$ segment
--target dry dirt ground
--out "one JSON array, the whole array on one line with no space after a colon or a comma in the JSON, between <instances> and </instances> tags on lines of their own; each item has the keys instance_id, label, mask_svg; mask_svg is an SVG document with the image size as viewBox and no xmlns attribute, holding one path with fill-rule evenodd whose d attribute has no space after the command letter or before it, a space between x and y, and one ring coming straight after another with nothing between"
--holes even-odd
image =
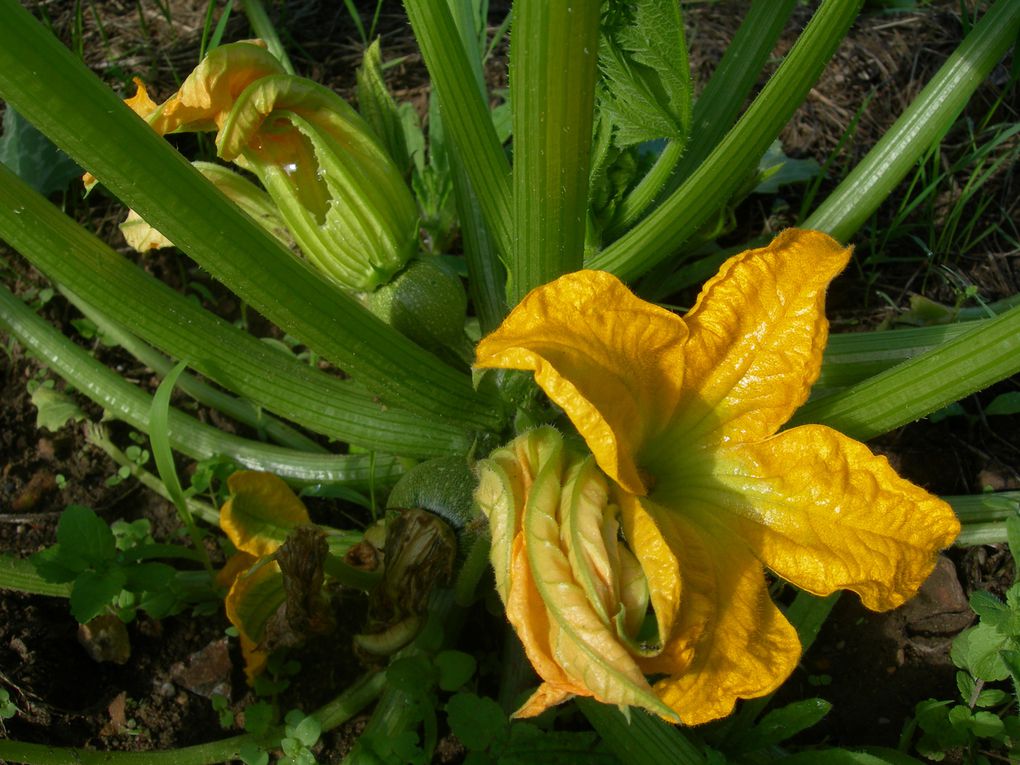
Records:
<instances>
[{"instance_id":1,"label":"dry dirt ground","mask_svg":"<svg viewBox=\"0 0 1020 765\"><path fill-rule=\"evenodd\" d=\"M225 617L142 619L129 626L132 654L127 664L97 663L87 657L65 601L0 590L0 684L22 712L0 724L0 735L21 740L128 750L177 747L224 737L209 698L209 676L230 684L234 710L250 701L234 641L224 642ZM790 699L819 695L835 704L830 716L807 735L810 742L894 745L915 703L927 697L952 698L955 690L948 648L953 636L971 622L966 597L977 588L1000 593L1014 578L1009 554L1000 546L951 550L918 600L888 615L865 612L853 596L844 597L782 695ZM159 538L172 539L177 521L168 504L130 480L110 488L105 482L117 468L104 454L86 444L80 424L53 433L38 429L25 384L40 373L39 365L4 337L10 355L0 358L0 552L26 556L53 542L57 516L68 503L88 504L107 520L149 518ZM961 39L959 4L947 1L902 14L866 12L782 137L787 154L824 161L835 151L863 99L871 98L853 137L838 150L836 168L860 159ZM132 75L147 80L157 100L165 98L196 61L205 1L171 0L168 19L156 3L107 0L85 14L82 47L87 64L123 93ZM1020 488L1020 416L986 419L975 416L918 423L885 436L874 444L908 477L938 494L971 494L990 484L999 489ZM305 0L275 8L299 69L350 97L361 46L341 4ZM838 280L830 296L835 328L849 330L886 321L923 284L929 297L952 303L951 285L932 277L916 258L869 279L866 268ZM313 645L300 657L304 668L280 705L320 705L359 670L343 633ZM992 238L978 251L952 253L952 265L990 301L1020 292L1020 254L1005 241ZM710 73L738 22L741 3L691 4L686 12L693 70L702 82ZM428 83L399 6L387 3L380 22L385 58L404 57L387 75L397 97L424 105ZM734 239L783 227L799 204L795 190L784 197L753 198L739 207ZM144 267L181 289L182 276L205 283L205 304L228 317L239 309L232 297L175 253L147 258ZM125 354L80 338L69 323L78 314L57 296L42 309L43 315L140 385L155 387L151 373ZM75 189L59 200L120 251L127 251L115 227L123 209L100 193L84 203ZM5 282L23 295L46 284L19 256L0 245ZM333 762L349 747L362 719L324 736L319 761ZM33 4L69 42L74 19L68 3ZM1006 172L998 180L1004 218L1017 218L1015 180ZM1005 82L1005 68L977 96L971 110L979 119ZM356 631L358 604L337 598L338 623ZM1016 379L964 404L972 414L997 393L1018 388ZM487 73L493 87L506 87L505 62L494 58ZM787 49L810 11L800 9L776 56ZM225 39L250 36L242 17L234 15ZM445 759L456 761L462 751L449 739L443 749ZM114 439L126 442L126 429L114 427ZM101 412L85 404L87 415L96 420ZM502 9L494 7L491 20L497 24ZM876 298L879 290L893 307Z\"/></svg>"}]
</instances>

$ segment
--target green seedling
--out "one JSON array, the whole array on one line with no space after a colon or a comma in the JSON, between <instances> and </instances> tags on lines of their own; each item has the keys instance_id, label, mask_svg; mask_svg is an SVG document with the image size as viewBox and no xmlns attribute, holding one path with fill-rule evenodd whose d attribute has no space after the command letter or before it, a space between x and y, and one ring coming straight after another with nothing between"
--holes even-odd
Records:
<instances>
[{"instance_id":1,"label":"green seedling","mask_svg":"<svg viewBox=\"0 0 1020 765\"><path fill-rule=\"evenodd\" d=\"M0 721L13 718L19 711L18 707L14 703L10 696L10 692L4 688L0 688Z\"/></svg>"},{"instance_id":2,"label":"green seedling","mask_svg":"<svg viewBox=\"0 0 1020 765\"><path fill-rule=\"evenodd\" d=\"M317 743L322 731L321 724L317 718L311 715L306 715L300 710L296 709L288 712L285 718L285 732L280 744L283 754L279 761L280 765L314 765L318 762L310 749Z\"/></svg>"},{"instance_id":3,"label":"green seedling","mask_svg":"<svg viewBox=\"0 0 1020 765\"><path fill-rule=\"evenodd\" d=\"M153 557L194 558L194 554L182 547L155 544L147 533L142 537L142 526L126 525L118 528L119 536L89 508L72 504L62 514L57 526L57 543L32 556L31 560L40 576L48 582L73 582L70 600L71 613L78 622L85 623L105 612L115 613L125 622L132 621L138 608L144 610L154 618L160 618L182 610L190 596L179 583L176 569L164 563L152 561Z\"/></svg>"},{"instance_id":4,"label":"green seedling","mask_svg":"<svg viewBox=\"0 0 1020 765\"><path fill-rule=\"evenodd\" d=\"M901 750L918 730L917 751L930 760L941 761L955 750L967 765L988 765L991 761L987 753L1005 753L1011 763L1020 752L1020 716L1016 715L1020 670L1020 582L1016 582L1007 590L1005 602L986 592L978 591L971 595L970 605L979 618L978 624L962 632L953 642L951 657L960 671L955 675L960 698L954 701L929 699L917 704L914 717L905 728L901 741ZM1015 560L1020 551L1020 517L1010 517L1006 523L1011 551ZM1009 690L989 685L1010 679L1013 685Z\"/></svg>"}]
</instances>

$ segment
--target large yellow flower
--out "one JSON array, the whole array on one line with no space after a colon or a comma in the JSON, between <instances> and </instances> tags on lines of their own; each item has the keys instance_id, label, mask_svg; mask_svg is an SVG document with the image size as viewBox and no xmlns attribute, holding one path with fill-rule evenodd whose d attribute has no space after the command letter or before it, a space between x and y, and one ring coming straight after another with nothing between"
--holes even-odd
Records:
<instances>
[{"instance_id":1,"label":"large yellow flower","mask_svg":"<svg viewBox=\"0 0 1020 765\"><path fill-rule=\"evenodd\" d=\"M530 370L546 393L570 418L609 480L609 498L591 506L617 506L624 538L643 571L658 633L640 643L622 638L610 612L599 630L582 634L565 649L558 633L569 615L555 599L578 594L577 567L563 563L558 586L551 586L539 553L526 554L528 545L560 545L561 563L572 555L569 533L492 519L494 565L508 614L544 684L520 712L533 715L573 694L591 695L606 703L639 704L662 714L655 704L636 701L632 686L606 682L602 669L634 662L643 674L657 676L653 693L685 723L696 724L729 715L737 699L757 697L775 690L794 668L802 651L796 633L769 597L762 567L816 595L852 589L871 610L892 609L911 597L933 568L936 552L952 543L960 527L949 505L896 475L884 458L873 455L867 447L829 428L812 424L777 432L806 398L818 375L828 331L823 302L827 285L846 265L851 251L818 232L788 230L767 246L732 257L703 289L693 309L683 318L638 299L610 273L581 270L532 291L477 349L476 367ZM506 467L515 476L505 484L526 492L532 481L520 460ZM607 659L604 645L584 635L618 635L610 653L625 648L624 657ZM542 502L567 502L566 488Z\"/></svg>"}]
</instances>

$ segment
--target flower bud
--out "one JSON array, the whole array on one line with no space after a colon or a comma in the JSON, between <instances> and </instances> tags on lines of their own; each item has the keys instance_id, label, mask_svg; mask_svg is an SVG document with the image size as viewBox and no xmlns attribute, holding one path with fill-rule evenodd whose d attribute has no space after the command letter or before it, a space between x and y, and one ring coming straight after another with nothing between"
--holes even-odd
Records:
<instances>
[{"instance_id":1,"label":"flower bud","mask_svg":"<svg viewBox=\"0 0 1020 765\"><path fill-rule=\"evenodd\" d=\"M492 542L490 556L500 597L529 658L543 683L515 715L528 718L575 695L592 697L604 703L639 706L674 721L677 716L654 693L637 662L644 652L638 638L648 613L649 596L646 578L639 562L621 538L618 508L610 502L607 482L590 455L574 452L555 429L543 427L524 434L479 463L479 484L474 497L489 520Z\"/></svg>"},{"instance_id":2,"label":"flower bud","mask_svg":"<svg viewBox=\"0 0 1020 765\"><path fill-rule=\"evenodd\" d=\"M343 287L369 291L389 280L417 251L418 217L415 201L401 175L362 118L341 97L309 80L285 74L265 76L250 83L238 96L217 136L218 155L256 173L277 205L301 251L312 264Z\"/></svg>"}]
</instances>

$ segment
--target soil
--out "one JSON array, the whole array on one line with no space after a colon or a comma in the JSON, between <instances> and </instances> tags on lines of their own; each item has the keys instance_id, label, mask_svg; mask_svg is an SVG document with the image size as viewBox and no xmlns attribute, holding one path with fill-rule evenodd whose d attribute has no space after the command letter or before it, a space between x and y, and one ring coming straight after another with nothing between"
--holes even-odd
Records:
<instances>
[{"instance_id":1,"label":"soil","mask_svg":"<svg viewBox=\"0 0 1020 765\"><path fill-rule=\"evenodd\" d=\"M187 613L158 621L142 617L128 626L132 656L124 665L90 659L65 600L0 590L0 687L8 690L20 714L0 723L0 737L53 744L140 751L184 746L233 735L221 727L209 696L224 692L236 713L254 698L244 682L236 640L224 640L228 624L222 613L190 619ZM1012 559L1003 545L949 550L918 599L887 615L865 611L854 596L845 594L781 696L790 700L820 695L835 705L826 719L802 737L804 743L894 746L916 703L926 698L954 699L956 692L949 645L973 619L966 598L977 589L1001 594L1013 581ZM53 543L58 515L68 504L86 504L107 520L149 518L158 539L172 542L180 532L173 507L132 480L109 485L118 465L86 441L83 424L70 424L53 433L38 427L26 384L46 374L37 362L1 335L9 354L0 361L0 553L27 556ZM956 0L898 14L864 13L781 138L787 154L845 166L854 164L892 123L961 38L963 25ZM1020 488L1020 416L985 418L980 412L995 395L1020 388L1015 378L962 403L969 415L916 423L880 438L872 446L889 457L904 476L934 492L947 495ZM197 59L205 0L170 0L170 21L157 5L110 0L84 16L82 47L86 63L122 93L133 74L144 78L157 101L167 96ZM273 9L298 69L354 100L354 73L362 51L356 31L340 4L307 0ZM951 304L957 295L954 284L917 259L883 270L877 281L865 267L836 281L829 297L835 331L872 327L902 312L913 290ZM302 669L280 700L281 708L318 706L363 670L346 647L362 622L364 603L346 594L333 600L340 633L311 643L300 654ZM951 253L953 270L990 301L1020 292L1020 252L992 236L976 251ZM405 19L387 3L379 20L385 59L403 57L386 75L395 95L424 109L429 84ZM718 60L739 19L742 3L724 3L685 7L693 71L702 83ZM152 389L158 381L128 355L82 338L70 323L78 314L58 295L41 308L40 314L128 377ZM738 208L736 238L784 227L799 204L797 189L776 197L753 197ZM144 266L181 289L182 274L203 284L206 305L229 317L239 309L226 291L177 255L146 258ZM84 204L73 190L62 202L122 253L127 250L115 226L123 212L113 200L98 193ZM6 284L25 297L47 283L14 253L0 245L0 265ZM325 735L316 751L320 762L338 762L366 721L363 716ZM969 108L978 120L1005 83L1005 68L995 73ZM1002 221L1019 217L1011 173L999 177ZM69 42L74 13L31 4L38 11L48 8L53 28ZM447 735L436 761L456 762L463 758L463 746ZM505 59L495 56L487 73L492 87L506 87ZM801 7L775 56L785 52L810 13ZM249 34L242 16L234 14L224 39L243 39ZM861 102L871 97L851 141L841 141ZM128 429L111 423L115 442L129 444ZM102 412L78 397L89 420L98 421ZM493 4L491 22L497 25L506 9Z\"/></svg>"}]
</instances>

